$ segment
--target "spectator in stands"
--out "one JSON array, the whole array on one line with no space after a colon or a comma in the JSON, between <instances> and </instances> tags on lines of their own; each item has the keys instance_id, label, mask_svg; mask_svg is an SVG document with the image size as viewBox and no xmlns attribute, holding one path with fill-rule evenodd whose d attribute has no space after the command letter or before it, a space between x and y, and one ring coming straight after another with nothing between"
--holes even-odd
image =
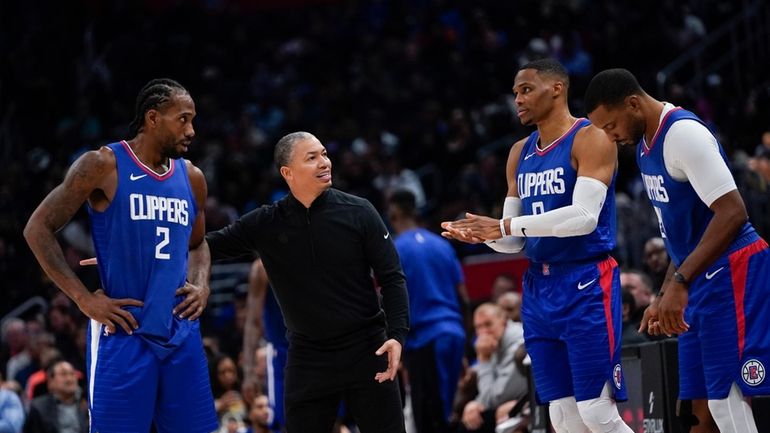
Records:
<instances>
[{"instance_id":1,"label":"spectator in stands","mask_svg":"<svg viewBox=\"0 0 770 433\"><path fill-rule=\"evenodd\" d=\"M474 432L494 432L496 410L504 403L522 398L528 391L528 380L516 366L514 358L517 350L523 342L523 330L508 319L504 311L497 304L485 303L479 306L474 313L474 325L477 337L475 344L477 363L474 367L477 375L478 394L475 399L467 403L464 408L462 418L463 431Z\"/></svg>"},{"instance_id":2,"label":"spectator in stands","mask_svg":"<svg viewBox=\"0 0 770 433\"><path fill-rule=\"evenodd\" d=\"M397 191L406 190L411 191L415 197L417 209L422 209L426 203L425 193L421 182L418 176L413 170L403 167L401 159L398 155L382 155L385 159L383 170L373 181L374 186L387 198Z\"/></svg>"},{"instance_id":3,"label":"spectator in stands","mask_svg":"<svg viewBox=\"0 0 770 433\"><path fill-rule=\"evenodd\" d=\"M763 145L758 146L754 157L749 160L749 168L756 173L766 182L770 182L770 132L765 132L763 135ZM765 140L769 141L767 145L764 144Z\"/></svg>"},{"instance_id":4,"label":"spectator in stands","mask_svg":"<svg viewBox=\"0 0 770 433\"><path fill-rule=\"evenodd\" d=\"M649 274L652 280L652 291L657 294L661 288L666 275L669 263L669 257L666 251L664 242L661 237L654 237L647 240L644 246L644 262L646 270Z\"/></svg>"},{"instance_id":5,"label":"spectator in stands","mask_svg":"<svg viewBox=\"0 0 770 433\"><path fill-rule=\"evenodd\" d=\"M646 335L638 332L639 325L639 321L633 319L634 316L642 317L637 314L638 308L637 310L635 299L629 286L622 286L623 317L621 339L623 346L634 345L649 341Z\"/></svg>"},{"instance_id":6,"label":"spectator in stands","mask_svg":"<svg viewBox=\"0 0 770 433\"><path fill-rule=\"evenodd\" d=\"M55 344L64 359L71 360L80 359L82 356L78 349L76 341L78 329L78 325L75 313L76 310L72 302L64 293L57 291L51 300L47 315L48 328L53 335L55 340Z\"/></svg>"},{"instance_id":7,"label":"spectator in stands","mask_svg":"<svg viewBox=\"0 0 770 433\"><path fill-rule=\"evenodd\" d=\"M9 365L9 378L16 381L25 389L30 376L36 371L44 366L41 360L41 356L46 350L54 347L54 339L53 335L45 331L41 330L30 333L29 338L29 343L25 351L10 360ZM29 322L26 326L36 326ZM19 359L19 363L14 362ZM13 376L10 375L13 371Z\"/></svg>"},{"instance_id":8,"label":"spectator in stands","mask_svg":"<svg viewBox=\"0 0 770 433\"><path fill-rule=\"evenodd\" d=\"M21 433L25 420L25 410L17 390L18 384L14 383L10 383L3 381L2 373L0 373L0 433Z\"/></svg>"},{"instance_id":9,"label":"spectator in stands","mask_svg":"<svg viewBox=\"0 0 770 433\"><path fill-rule=\"evenodd\" d=\"M244 420L246 417L245 403L240 393L240 385L239 376L236 364L229 356L220 354L214 358L211 367L211 381L216 410L220 418L224 424L224 419L227 415L231 415L235 417L239 420Z\"/></svg>"},{"instance_id":10,"label":"spectator in stands","mask_svg":"<svg viewBox=\"0 0 770 433\"><path fill-rule=\"evenodd\" d=\"M268 397L264 394L259 394L254 399L251 405L248 416L249 422L249 427L246 433L270 433L269 425L269 421L271 417L271 409L268 401Z\"/></svg>"},{"instance_id":11,"label":"spectator in stands","mask_svg":"<svg viewBox=\"0 0 770 433\"><path fill-rule=\"evenodd\" d=\"M518 285L516 281L512 275L508 273L502 273L497 276L493 282L491 290L491 301L496 303L500 296L505 293L512 292L518 292Z\"/></svg>"},{"instance_id":12,"label":"spectator in stands","mask_svg":"<svg viewBox=\"0 0 770 433\"><path fill-rule=\"evenodd\" d=\"M8 318L2 325L0 356L0 363L1 373L11 381L21 366L30 362L29 354L27 350L28 338L26 323L21 318ZM9 361L14 358L13 364Z\"/></svg>"},{"instance_id":13,"label":"spectator in stands","mask_svg":"<svg viewBox=\"0 0 770 433\"><path fill-rule=\"evenodd\" d=\"M410 332L406 341L404 351L404 362L409 373L412 406L417 433L439 433L447 431L450 412L460 373L466 336L463 326L462 305L467 305L468 301L461 264L448 241L418 225L416 198L410 190L399 190L392 193L388 199L388 217L396 238L394 242L400 258L406 278L409 295L409 310L413 312Z\"/></svg>"},{"instance_id":14,"label":"spectator in stands","mask_svg":"<svg viewBox=\"0 0 770 433\"><path fill-rule=\"evenodd\" d=\"M634 269L622 271L620 275L621 287L627 289L634 298L635 305L635 309L631 311L629 319L634 323L639 324L645 309L651 304L654 298L652 290L652 281L648 275L640 271Z\"/></svg>"},{"instance_id":15,"label":"spectator in stands","mask_svg":"<svg viewBox=\"0 0 770 433\"><path fill-rule=\"evenodd\" d=\"M47 384L48 377L47 368L53 361L60 359L64 359L60 351L54 347L48 347L43 349L40 356L40 364L44 367L42 367L31 375L27 381L25 388L25 396L28 402L37 397L48 393Z\"/></svg>"},{"instance_id":16,"label":"spectator in stands","mask_svg":"<svg viewBox=\"0 0 770 433\"><path fill-rule=\"evenodd\" d=\"M520 293L513 291L512 291L502 293L497 299L497 304L504 310L511 321L521 323L521 307L522 299Z\"/></svg>"},{"instance_id":17,"label":"spectator in stands","mask_svg":"<svg viewBox=\"0 0 770 433\"><path fill-rule=\"evenodd\" d=\"M60 359L52 362L47 369L49 394L34 399L31 403L27 420L24 427L24 433L39 433L80 432L85 433L89 431L88 415L85 401L82 397L81 390L78 384L76 372L72 365L68 362Z\"/></svg>"}]
</instances>

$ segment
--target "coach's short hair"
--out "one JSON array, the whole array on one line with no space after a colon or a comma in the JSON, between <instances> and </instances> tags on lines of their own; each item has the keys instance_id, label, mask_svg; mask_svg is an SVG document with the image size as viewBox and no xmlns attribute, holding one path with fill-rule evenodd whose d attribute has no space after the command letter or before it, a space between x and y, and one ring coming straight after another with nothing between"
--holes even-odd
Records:
<instances>
[{"instance_id":1,"label":"coach's short hair","mask_svg":"<svg viewBox=\"0 0 770 433\"><path fill-rule=\"evenodd\" d=\"M291 158L294 145L297 141L316 138L313 134L302 131L298 131L286 135L279 140L274 149L274 162L279 171L282 166L287 166Z\"/></svg>"},{"instance_id":2,"label":"coach's short hair","mask_svg":"<svg viewBox=\"0 0 770 433\"><path fill-rule=\"evenodd\" d=\"M616 107L620 105L624 102L625 98L631 95L642 95L644 92L636 78L630 71L620 68L605 70L597 74L590 82L587 88L584 99L586 112L591 113L600 105L604 105L610 107Z\"/></svg>"},{"instance_id":3,"label":"coach's short hair","mask_svg":"<svg viewBox=\"0 0 770 433\"><path fill-rule=\"evenodd\" d=\"M533 69L542 74L555 76L563 82L565 86L569 87L569 74L565 67L558 61L552 58L544 58L529 62L520 67L519 71L526 69Z\"/></svg>"}]
</instances>

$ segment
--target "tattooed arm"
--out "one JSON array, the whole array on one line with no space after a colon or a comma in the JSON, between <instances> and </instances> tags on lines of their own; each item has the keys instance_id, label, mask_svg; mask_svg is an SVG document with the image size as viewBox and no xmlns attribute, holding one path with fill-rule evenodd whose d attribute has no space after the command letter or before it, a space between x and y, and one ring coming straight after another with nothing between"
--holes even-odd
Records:
<instances>
[{"instance_id":1,"label":"tattooed arm","mask_svg":"<svg viewBox=\"0 0 770 433\"><path fill-rule=\"evenodd\" d=\"M141 301L130 299L113 300L107 297L101 290L94 293L89 292L80 280L69 267L55 235L72 217L87 199L96 210L104 210L114 195L117 184L115 156L110 149L102 148L100 150L88 152L76 160L66 175L64 181L51 191L32 214L24 230L24 237L44 271L59 288L73 300L84 314L100 323L106 325L108 332L115 332L115 326L120 326L129 334L139 326L133 316L121 307L126 305L143 306Z\"/></svg>"}]
</instances>

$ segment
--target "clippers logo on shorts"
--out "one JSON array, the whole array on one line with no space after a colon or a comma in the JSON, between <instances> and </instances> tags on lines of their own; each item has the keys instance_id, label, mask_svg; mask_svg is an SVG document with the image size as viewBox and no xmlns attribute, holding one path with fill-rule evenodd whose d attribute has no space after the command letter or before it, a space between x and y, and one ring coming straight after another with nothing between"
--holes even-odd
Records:
<instances>
[{"instance_id":1,"label":"clippers logo on shorts","mask_svg":"<svg viewBox=\"0 0 770 433\"><path fill-rule=\"evenodd\" d=\"M622 368L620 364L616 364L613 370L613 380L614 384L617 389L621 389L622 383Z\"/></svg>"},{"instance_id":2,"label":"clippers logo on shorts","mask_svg":"<svg viewBox=\"0 0 770 433\"><path fill-rule=\"evenodd\" d=\"M755 359L751 359L745 363L742 368L742 377L745 383L751 386L756 386L762 383L765 377L765 368L763 364L759 361Z\"/></svg>"}]
</instances>

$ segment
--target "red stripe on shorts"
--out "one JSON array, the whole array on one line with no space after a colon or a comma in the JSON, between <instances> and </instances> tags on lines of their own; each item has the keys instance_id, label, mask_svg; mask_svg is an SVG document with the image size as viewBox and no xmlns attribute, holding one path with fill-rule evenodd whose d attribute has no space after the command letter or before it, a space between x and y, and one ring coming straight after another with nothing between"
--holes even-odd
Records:
<instances>
[{"instance_id":1,"label":"red stripe on shorts","mask_svg":"<svg viewBox=\"0 0 770 433\"><path fill-rule=\"evenodd\" d=\"M763 239L759 239L751 244L734 252L729 255L729 259L732 281L737 323L739 359L741 358L745 345L745 337L746 329L744 305L745 292L749 260L752 255L768 247L768 245Z\"/></svg>"},{"instance_id":2,"label":"red stripe on shorts","mask_svg":"<svg viewBox=\"0 0 770 433\"><path fill-rule=\"evenodd\" d=\"M600 277L600 283L603 293L603 298L604 310L608 334L609 340L609 344L610 360L612 360L615 350L615 341L613 317L611 308L612 288L614 270L617 266L617 262L611 257L608 258L597 265L599 269Z\"/></svg>"}]
</instances>

